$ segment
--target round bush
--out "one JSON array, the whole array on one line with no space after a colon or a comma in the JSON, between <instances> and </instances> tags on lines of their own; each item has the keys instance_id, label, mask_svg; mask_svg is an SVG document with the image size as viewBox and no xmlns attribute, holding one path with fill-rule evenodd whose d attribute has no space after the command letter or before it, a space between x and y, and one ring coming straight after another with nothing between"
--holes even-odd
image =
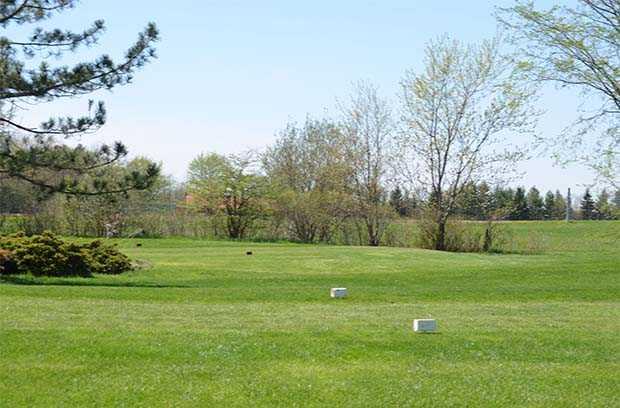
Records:
<instances>
[{"instance_id":1,"label":"round bush","mask_svg":"<svg viewBox=\"0 0 620 408\"><path fill-rule=\"evenodd\" d=\"M0 249L4 254L5 261L0 258L1 274L24 274L29 273L35 276L89 276L95 273L118 274L132 269L130 259L115 248L100 241L96 241L86 244L81 244L65 241L49 232L45 232L41 235L25 236L23 233L0 237Z\"/></svg>"}]
</instances>

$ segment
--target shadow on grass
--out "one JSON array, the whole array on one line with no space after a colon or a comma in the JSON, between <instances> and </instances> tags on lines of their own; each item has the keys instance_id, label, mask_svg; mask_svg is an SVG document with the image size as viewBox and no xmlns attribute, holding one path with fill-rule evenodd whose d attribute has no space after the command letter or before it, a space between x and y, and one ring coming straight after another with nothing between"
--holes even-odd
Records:
<instances>
[{"instance_id":1,"label":"shadow on grass","mask_svg":"<svg viewBox=\"0 0 620 408\"><path fill-rule=\"evenodd\" d=\"M0 283L7 284L30 286L72 286L95 287L121 287L144 288L190 288L193 286L185 285L173 285L150 283L128 282L112 282L108 283L93 281L92 278L82 278L82 280L39 280L34 277L25 277L13 275L9 275L7 276L0 276Z\"/></svg>"}]
</instances>

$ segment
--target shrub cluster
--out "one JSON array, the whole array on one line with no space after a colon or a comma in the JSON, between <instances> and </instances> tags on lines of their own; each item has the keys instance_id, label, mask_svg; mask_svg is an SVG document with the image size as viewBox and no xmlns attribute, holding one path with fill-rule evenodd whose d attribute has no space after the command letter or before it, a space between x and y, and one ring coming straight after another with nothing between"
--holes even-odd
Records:
<instances>
[{"instance_id":1,"label":"shrub cluster","mask_svg":"<svg viewBox=\"0 0 620 408\"><path fill-rule=\"evenodd\" d=\"M445 250L452 252L488 252L492 253L509 252L513 250L513 240L512 232L505 223L499 222L488 222L482 223L459 220L450 220L446 228L445 245ZM416 246L427 249L434 249L434 245L439 234L437 224L429 218L423 218L419 223L418 239Z\"/></svg>"},{"instance_id":2,"label":"shrub cluster","mask_svg":"<svg viewBox=\"0 0 620 408\"><path fill-rule=\"evenodd\" d=\"M105 244L99 240L84 244L64 241L50 232L45 232L39 235L29 236L21 233L0 237L0 274L23 274L30 273L35 276L52 276L56 277L71 276L90 276L94 273L111 274L119 274L132 269L131 261L113 246Z\"/></svg>"}]
</instances>

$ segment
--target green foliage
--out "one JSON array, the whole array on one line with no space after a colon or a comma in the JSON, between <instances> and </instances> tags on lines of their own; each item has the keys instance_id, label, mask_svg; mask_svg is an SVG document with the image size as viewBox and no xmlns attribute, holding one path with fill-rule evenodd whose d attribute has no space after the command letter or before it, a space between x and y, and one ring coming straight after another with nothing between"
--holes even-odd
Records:
<instances>
[{"instance_id":1,"label":"green foliage","mask_svg":"<svg viewBox=\"0 0 620 408\"><path fill-rule=\"evenodd\" d=\"M449 220L447 225L445 239L446 244L445 250L450 252L491 253L511 252L513 244L512 232L508 224L499 222L489 221L485 223L478 223L466 222L458 220ZM417 247L428 249L434 249L438 233L438 225L429 218L424 218L418 222L418 238L416 244Z\"/></svg>"},{"instance_id":2,"label":"green foliage","mask_svg":"<svg viewBox=\"0 0 620 408\"><path fill-rule=\"evenodd\" d=\"M587 188L586 191L582 199L580 204L581 218L585 220L590 220L594 219L595 203L590 192Z\"/></svg>"},{"instance_id":3,"label":"green foliage","mask_svg":"<svg viewBox=\"0 0 620 408\"><path fill-rule=\"evenodd\" d=\"M115 247L110 245L106 245L102 240L96 240L92 242L83 246L83 247L88 253L89 270L93 273L117 275L132 269L132 265L130 259Z\"/></svg>"},{"instance_id":4,"label":"green foliage","mask_svg":"<svg viewBox=\"0 0 620 408\"><path fill-rule=\"evenodd\" d=\"M30 36L25 38L0 37L0 172L4 177L29 183L46 192L92 195L148 188L159 173L159 167L152 162L144 171L128 171L120 178L109 180L104 177L107 167L122 160L127 154L127 148L120 142L91 149L80 144L72 146L63 142L63 138L81 136L97 130L105 124L107 112L102 102L88 101L88 114L77 117L53 117L37 126L20 123L14 112L16 107L49 102L62 98L87 95L102 90L108 90L130 83L136 71L155 57L154 43L160 38L156 25L150 22L126 52L122 61L116 63L106 54L88 62L75 62L75 54L80 48L95 45L106 28L103 20L97 20L82 32L36 27ZM22 1L8 0L0 2L0 30L4 31L13 26L39 24L76 5L78 0L34 0ZM50 62L66 58L76 63L72 67L63 62L55 66ZM42 61L37 67L27 62L32 58Z\"/></svg>"},{"instance_id":5,"label":"green foliage","mask_svg":"<svg viewBox=\"0 0 620 408\"><path fill-rule=\"evenodd\" d=\"M121 253L115 248L98 241L86 244L65 241L49 232L29 237L21 233L0 237L0 248L3 252L3 259L0 263L3 274L31 274L35 276L54 276L58 277L73 276L89 276L93 273L116 274L131 270L131 263L128 257Z\"/></svg>"},{"instance_id":6,"label":"green foliage","mask_svg":"<svg viewBox=\"0 0 620 408\"><path fill-rule=\"evenodd\" d=\"M17 273L17 265L14 259L12 252L8 250L4 249L0 249L0 275L6 275L13 274Z\"/></svg>"},{"instance_id":7,"label":"green foliage","mask_svg":"<svg viewBox=\"0 0 620 408\"><path fill-rule=\"evenodd\" d=\"M545 205L543 199L540 194L540 191L536 187L532 187L528 192L526 199L527 199L528 215L528 220L540 220L544 219L544 215Z\"/></svg>"},{"instance_id":8,"label":"green foliage","mask_svg":"<svg viewBox=\"0 0 620 408\"><path fill-rule=\"evenodd\" d=\"M607 220L614 219L614 211L613 206L610 202L610 196L607 190L603 189L598 196L596 200L595 207L595 215L596 219L603 220Z\"/></svg>"},{"instance_id":9,"label":"green foliage","mask_svg":"<svg viewBox=\"0 0 620 408\"><path fill-rule=\"evenodd\" d=\"M520 69L526 78L535 81L553 82L560 87L572 87L579 90L589 103L600 102L599 107L590 107L572 126L568 126L562 137L554 137L545 141L554 148L558 160L564 163L578 161L594 170L602 182L615 186L619 184L620 166L620 144L618 120L620 113L620 88L617 81L620 75L620 54L617 47L620 42L620 3L616 0L577 0L574 4L556 5L547 10L539 9L533 1L517 0L515 6L500 10L499 20L507 29L513 43L519 51Z\"/></svg>"},{"instance_id":10,"label":"green foliage","mask_svg":"<svg viewBox=\"0 0 620 408\"><path fill-rule=\"evenodd\" d=\"M327 120L315 120L308 117L302 127L290 123L280 134L277 141L263 156L263 166L274 192L274 208L276 215L286 222L288 231L294 240L307 243L316 242L329 242L339 225L354 213L350 181L354 170L347 158L347 149L345 137L338 125Z\"/></svg>"},{"instance_id":11,"label":"green foliage","mask_svg":"<svg viewBox=\"0 0 620 408\"><path fill-rule=\"evenodd\" d=\"M513 199L512 206L512 210L510 214L510 220L525 220L529 219L529 213L527 200L526 196L525 191L522 187L518 187L515 192Z\"/></svg>"},{"instance_id":12,"label":"green foliage","mask_svg":"<svg viewBox=\"0 0 620 408\"><path fill-rule=\"evenodd\" d=\"M269 193L267 180L251 171L253 160L252 156L245 157L232 155L227 157L215 153L201 154L190 163L188 186L190 205L207 216L213 217L224 216L228 237L232 239L240 239L245 238L257 220L267 214L267 203L269 199Z\"/></svg>"}]
</instances>

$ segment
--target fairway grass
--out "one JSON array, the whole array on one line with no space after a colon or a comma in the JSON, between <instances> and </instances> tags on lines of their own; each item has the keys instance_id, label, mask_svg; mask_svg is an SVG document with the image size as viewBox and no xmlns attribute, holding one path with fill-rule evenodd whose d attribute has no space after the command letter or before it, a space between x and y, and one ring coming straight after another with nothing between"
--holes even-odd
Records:
<instances>
[{"instance_id":1,"label":"fairway grass","mask_svg":"<svg viewBox=\"0 0 620 408\"><path fill-rule=\"evenodd\" d=\"M0 283L0 406L142 406L146 407L195 406L477 406L620 407L620 222L514 223L515 235L525 243L532 236L544 238L541 253L497 255L458 254L399 248L372 248L217 242L184 239L118 240L123 252L151 266L120 276L61 279L22 277L4 278ZM437 318L440 333L427 335L412 333L413 318ZM348 287L350 297L338 300L329 298L330 287Z\"/></svg>"}]
</instances>

